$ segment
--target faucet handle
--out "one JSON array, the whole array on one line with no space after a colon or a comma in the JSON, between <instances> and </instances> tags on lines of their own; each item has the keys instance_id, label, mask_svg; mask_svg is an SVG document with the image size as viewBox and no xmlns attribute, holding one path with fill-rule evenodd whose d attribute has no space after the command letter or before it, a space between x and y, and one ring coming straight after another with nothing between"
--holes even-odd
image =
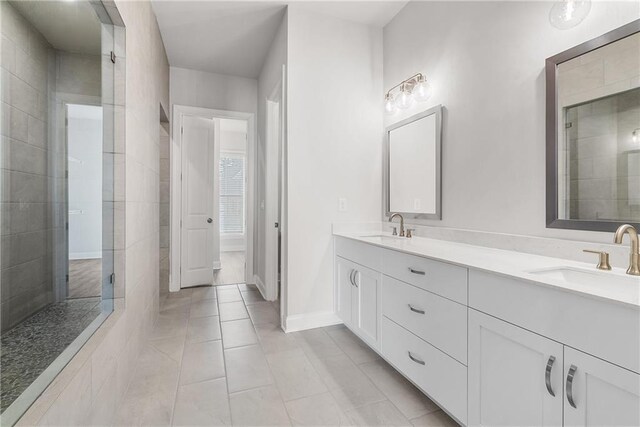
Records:
<instances>
[{"instance_id":1,"label":"faucet handle","mask_svg":"<svg viewBox=\"0 0 640 427\"><path fill-rule=\"evenodd\" d=\"M392 231L392 235L395 236L397 236L397 227L395 226L391 226Z\"/></svg>"},{"instance_id":2,"label":"faucet handle","mask_svg":"<svg viewBox=\"0 0 640 427\"><path fill-rule=\"evenodd\" d=\"M406 237L408 238L412 238L413 236L413 232L417 229L413 228L407 228L406 231Z\"/></svg>"},{"instance_id":3,"label":"faucet handle","mask_svg":"<svg viewBox=\"0 0 640 427\"><path fill-rule=\"evenodd\" d=\"M612 269L609 262L609 253L603 251L589 250L586 249L582 251L586 253L591 253L598 254L599 256L599 261L597 265L597 268L601 270L610 270Z\"/></svg>"}]
</instances>

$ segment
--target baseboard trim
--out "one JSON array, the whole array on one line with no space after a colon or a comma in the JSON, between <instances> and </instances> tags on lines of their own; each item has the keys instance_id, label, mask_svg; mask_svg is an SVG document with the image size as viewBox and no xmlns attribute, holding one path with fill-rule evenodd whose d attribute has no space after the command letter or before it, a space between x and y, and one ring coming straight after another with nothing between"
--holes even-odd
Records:
<instances>
[{"instance_id":1,"label":"baseboard trim","mask_svg":"<svg viewBox=\"0 0 640 427\"><path fill-rule=\"evenodd\" d=\"M287 316L284 320L284 329L287 333L329 326L343 323L341 319L332 311L325 311L321 312L317 312L305 314L300 314Z\"/></svg>"},{"instance_id":2,"label":"baseboard trim","mask_svg":"<svg viewBox=\"0 0 640 427\"><path fill-rule=\"evenodd\" d=\"M102 257L102 251L97 251L95 252L87 252L69 253L69 259L72 260L96 259L101 259Z\"/></svg>"},{"instance_id":3,"label":"baseboard trim","mask_svg":"<svg viewBox=\"0 0 640 427\"><path fill-rule=\"evenodd\" d=\"M266 293L266 289L264 284L258 275L254 275L254 282L256 286L260 292L263 298L265 298Z\"/></svg>"}]
</instances>

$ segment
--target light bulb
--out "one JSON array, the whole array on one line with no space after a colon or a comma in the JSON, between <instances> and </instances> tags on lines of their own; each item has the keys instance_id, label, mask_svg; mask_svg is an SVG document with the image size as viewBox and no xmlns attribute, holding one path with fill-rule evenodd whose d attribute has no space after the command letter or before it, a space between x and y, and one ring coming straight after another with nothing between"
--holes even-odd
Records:
<instances>
[{"instance_id":1,"label":"light bulb","mask_svg":"<svg viewBox=\"0 0 640 427\"><path fill-rule=\"evenodd\" d=\"M386 114L390 115L394 114L397 110L394 98L392 94L388 93L385 96L384 108Z\"/></svg>"},{"instance_id":2,"label":"light bulb","mask_svg":"<svg viewBox=\"0 0 640 427\"><path fill-rule=\"evenodd\" d=\"M591 5L591 0L561 0L553 5L549 15L550 23L555 27L562 30L568 29L576 26L582 22L586 18L590 11Z\"/></svg>"},{"instance_id":3,"label":"light bulb","mask_svg":"<svg viewBox=\"0 0 640 427\"><path fill-rule=\"evenodd\" d=\"M407 109L413 105L414 99L412 93L407 89L405 85L402 85L400 93L396 99L396 104L398 108L403 109Z\"/></svg>"},{"instance_id":4,"label":"light bulb","mask_svg":"<svg viewBox=\"0 0 640 427\"><path fill-rule=\"evenodd\" d=\"M425 76L419 76L418 79L418 83L414 87L412 91L413 96L417 102L423 102L427 100L431 97L432 91L430 85L426 81Z\"/></svg>"}]
</instances>

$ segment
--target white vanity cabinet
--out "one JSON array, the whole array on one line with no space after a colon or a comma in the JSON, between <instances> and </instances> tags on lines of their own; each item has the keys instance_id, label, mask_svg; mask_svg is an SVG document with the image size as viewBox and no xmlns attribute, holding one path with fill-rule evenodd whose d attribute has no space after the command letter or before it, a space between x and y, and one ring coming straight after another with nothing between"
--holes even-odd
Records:
<instances>
[{"instance_id":1,"label":"white vanity cabinet","mask_svg":"<svg viewBox=\"0 0 640 427\"><path fill-rule=\"evenodd\" d=\"M335 311L348 327L406 377L463 424L466 424L467 412L467 306L467 270L461 267L404 254L348 239L335 238Z\"/></svg>"},{"instance_id":2,"label":"white vanity cabinet","mask_svg":"<svg viewBox=\"0 0 640 427\"><path fill-rule=\"evenodd\" d=\"M381 274L373 270L346 259L340 257L336 258L336 277L337 287L336 312L346 325L350 327L361 339L374 348L379 348L379 295L381 284Z\"/></svg>"},{"instance_id":3,"label":"white vanity cabinet","mask_svg":"<svg viewBox=\"0 0 640 427\"><path fill-rule=\"evenodd\" d=\"M640 426L640 375L577 350L565 346L564 361L565 380L564 421L564 426ZM569 384L569 374L573 374ZM568 401L571 394L571 402Z\"/></svg>"},{"instance_id":4,"label":"white vanity cabinet","mask_svg":"<svg viewBox=\"0 0 640 427\"><path fill-rule=\"evenodd\" d=\"M563 345L503 321L474 310L469 310L469 357L468 361L469 413L469 426L558 426L562 424L563 408Z\"/></svg>"},{"instance_id":5,"label":"white vanity cabinet","mask_svg":"<svg viewBox=\"0 0 640 427\"><path fill-rule=\"evenodd\" d=\"M448 263L420 253L420 244L398 245L373 244L363 240L335 237L335 311L346 325L408 379L464 426L640 426L640 308L631 304L545 284L526 276L499 274L485 269L484 264ZM452 255L457 249L449 242L442 247ZM495 251L491 251L489 262L494 262ZM404 248L411 248L411 253L402 252ZM429 245L438 246L439 242L431 241ZM459 250L470 251L469 245Z\"/></svg>"}]
</instances>

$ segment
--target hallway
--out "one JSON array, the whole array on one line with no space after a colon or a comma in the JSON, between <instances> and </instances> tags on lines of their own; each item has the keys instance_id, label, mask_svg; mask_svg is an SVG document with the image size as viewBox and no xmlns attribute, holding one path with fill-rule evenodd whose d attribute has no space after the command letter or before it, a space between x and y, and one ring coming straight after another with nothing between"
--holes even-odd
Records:
<instances>
[{"instance_id":1,"label":"hallway","mask_svg":"<svg viewBox=\"0 0 640 427\"><path fill-rule=\"evenodd\" d=\"M133 378L115 421L116 425L399 425L455 426L453 421L342 325L288 334L284 334L279 326L278 304L264 301L254 285L236 285L187 289L170 295L161 302L160 313L153 332L138 361Z\"/></svg>"}]
</instances>

